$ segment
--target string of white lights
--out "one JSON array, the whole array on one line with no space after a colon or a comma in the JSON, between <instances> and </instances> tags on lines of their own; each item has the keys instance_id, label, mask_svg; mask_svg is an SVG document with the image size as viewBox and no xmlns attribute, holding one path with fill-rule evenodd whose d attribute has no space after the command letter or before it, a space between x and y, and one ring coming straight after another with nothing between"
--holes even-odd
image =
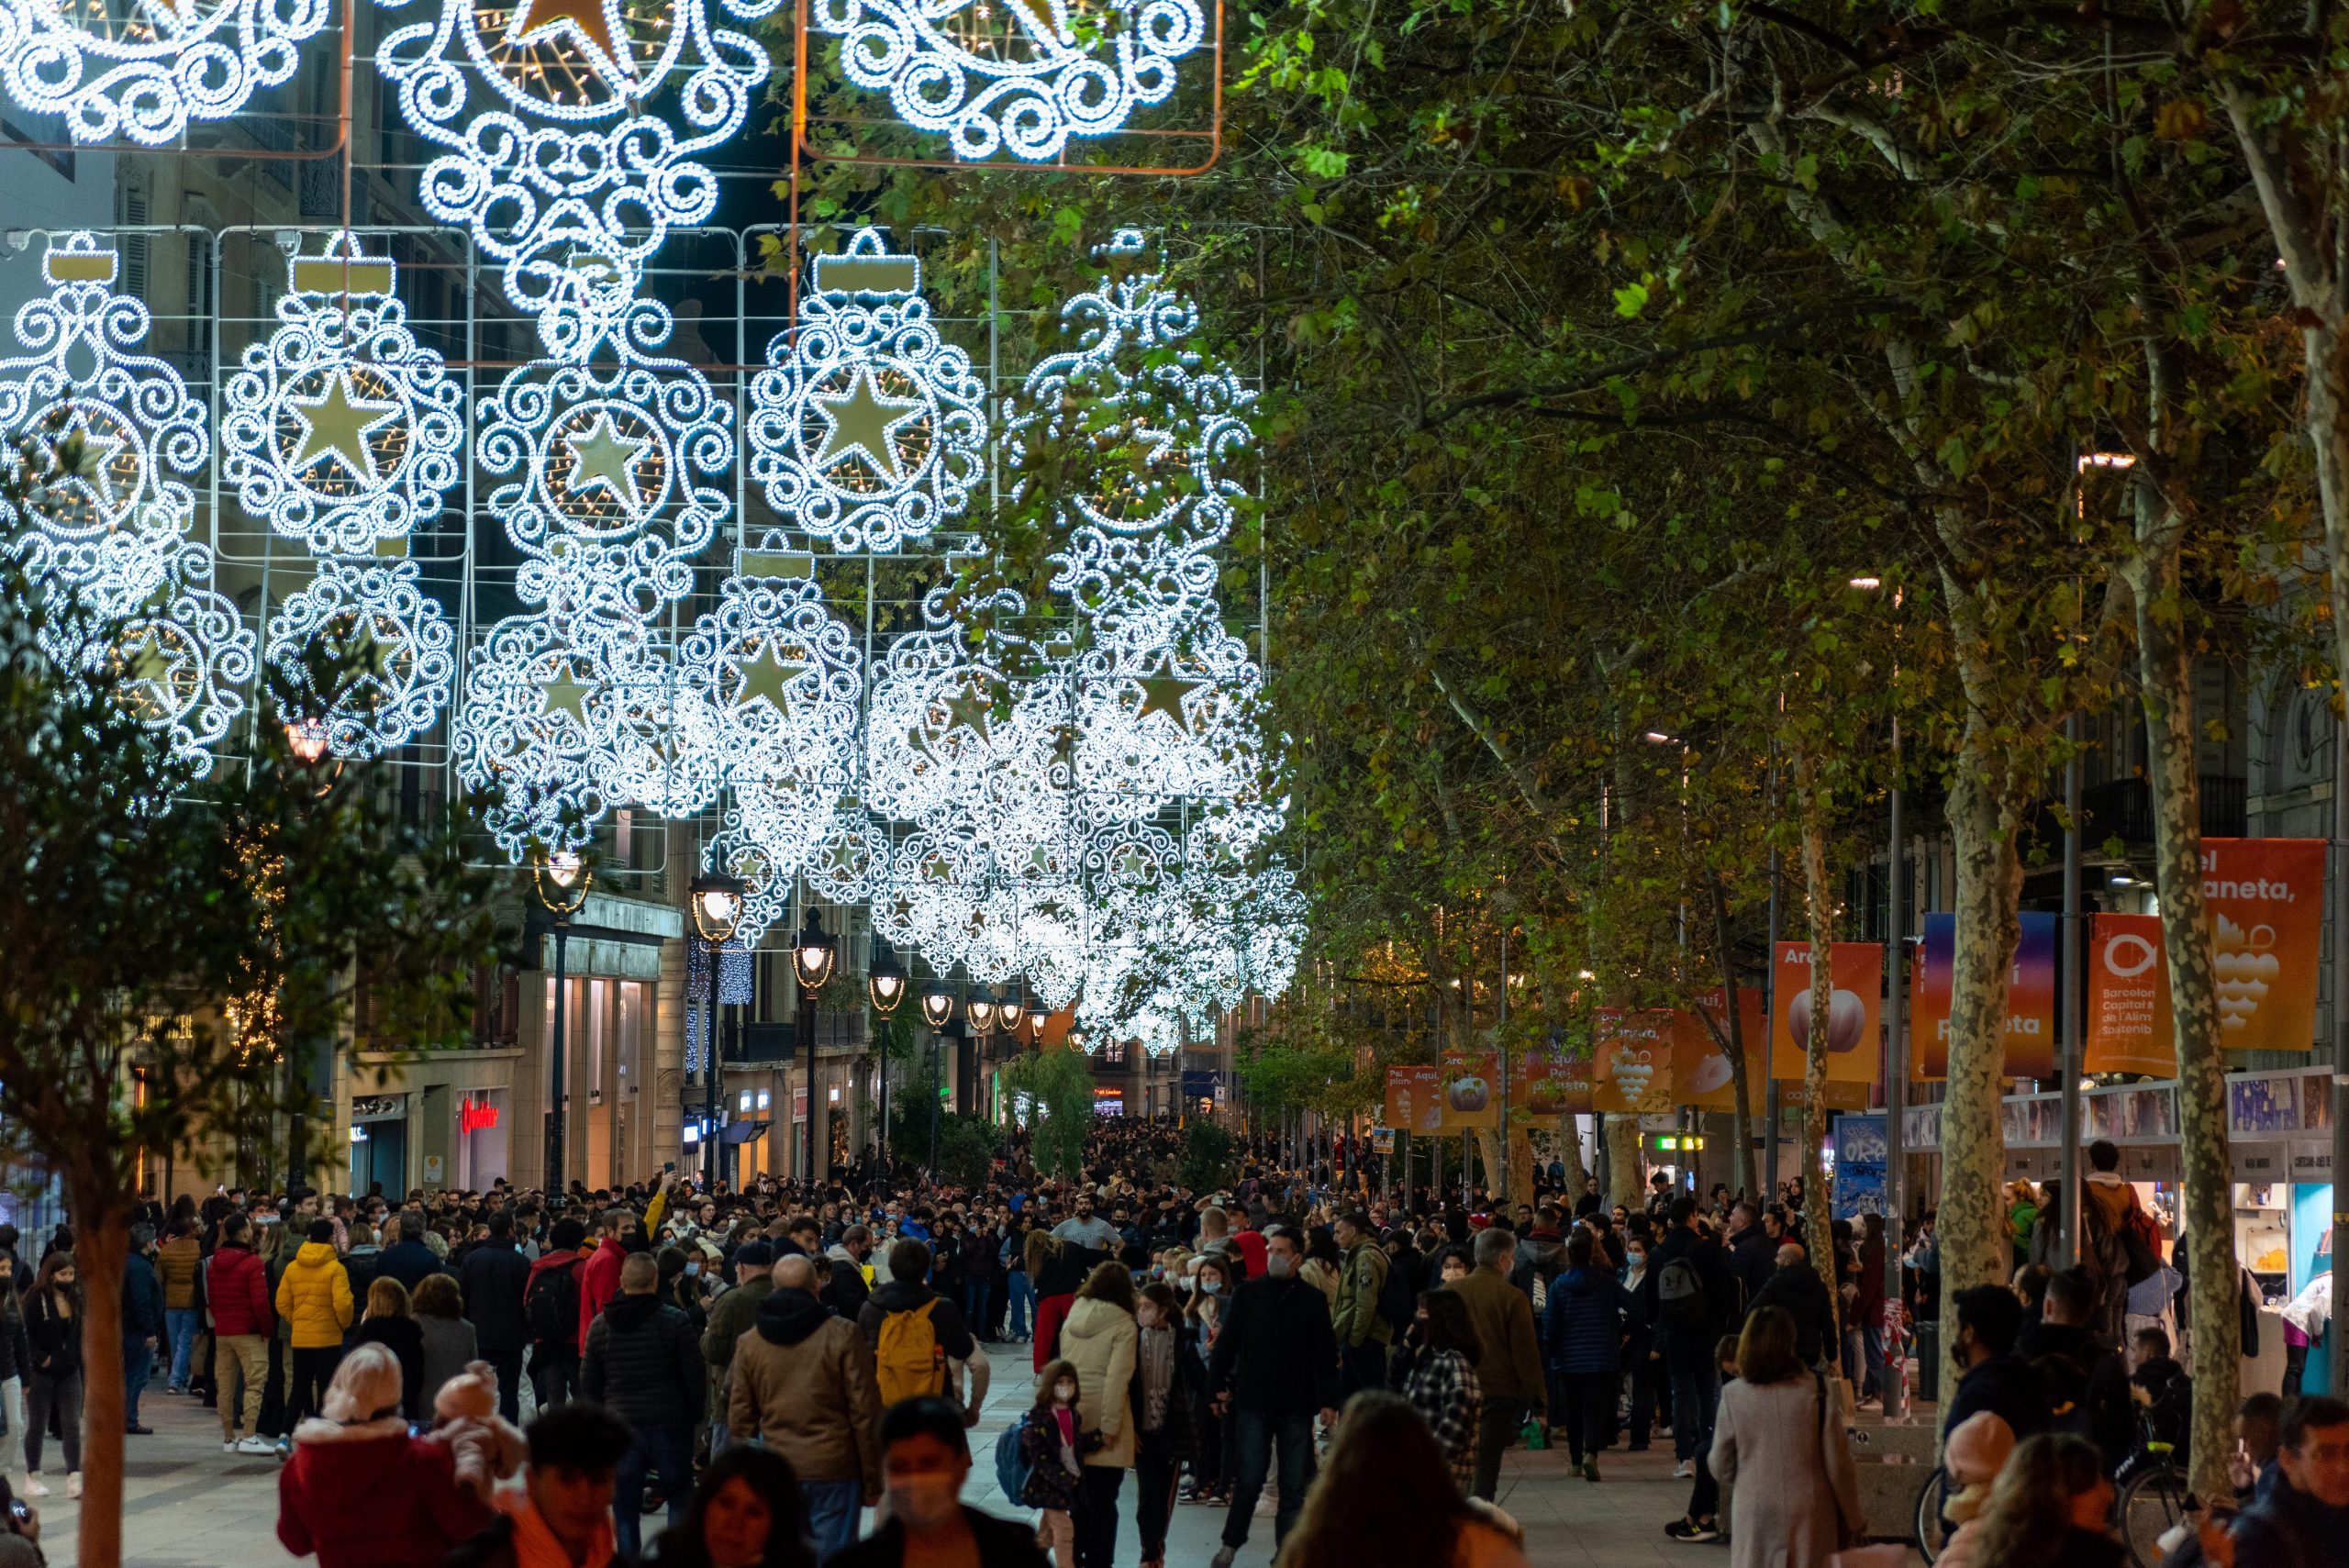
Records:
<instances>
[{"instance_id":1,"label":"string of white lights","mask_svg":"<svg viewBox=\"0 0 2349 1568\"><path fill-rule=\"evenodd\" d=\"M52 0L0 0L0 89L30 115L61 115L72 139L87 145L123 138L144 146L161 146L180 137L193 122L221 120L244 109L256 91L290 81L300 62L300 45L323 31L337 15L331 0L173 0L161 4L73 4Z\"/></svg>"}]
</instances>

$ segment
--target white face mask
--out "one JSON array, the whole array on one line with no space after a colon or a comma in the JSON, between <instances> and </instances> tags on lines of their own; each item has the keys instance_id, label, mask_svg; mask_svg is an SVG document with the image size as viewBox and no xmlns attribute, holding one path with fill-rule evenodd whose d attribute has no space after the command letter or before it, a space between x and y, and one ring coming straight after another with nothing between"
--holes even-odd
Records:
<instances>
[{"instance_id":1,"label":"white face mask","mask_svg":"<svg viewBox=\"0 0 2349 1568\"><path fill-rule=\"evenodd\" d=\"M1200 1278L1197 1283L1197 1287L1200 1293L1210 1296L1219 1293L1223 1282L1219 1276L1208 1275Z\"/></svg>"},{"instance_id":2,"label":"white face mask","mask_svg":"<svg viewBox=\"0 0 2349 1568\"><path fill-rule=\"evenodd\" d=\"M889 1515L904 1522L908 1529L918 1533L939 1529L952 1519L959 1505L958 1484L952 1475L923 1475L889 1478L885 1488Z\"/></svg>"},{"instance_id":3,"label":"white face mask","mask_svg":"<svg viewBox=\"0 0 2349 1568\"><path fill-rule=\"evenodd\" d=\"M1054 1385L1053 1394L1056 1399L1064 1404L1074 1403L1077 1396L1076 1385L1064 1382Z\"/></svg>"},{"instance_id":4,"label":"white face mask","mask_svg":"<svg viewBox=\"0 0 2349 1568\"><path fill-rule=\"evenodd\" d=\"M1267 1271L1272 1278L1286 1278L1290 1273L1294 1266L1294 1261L1285 1255L1268 1255L1266 1262Z\"/></svg>"}]
</instances>

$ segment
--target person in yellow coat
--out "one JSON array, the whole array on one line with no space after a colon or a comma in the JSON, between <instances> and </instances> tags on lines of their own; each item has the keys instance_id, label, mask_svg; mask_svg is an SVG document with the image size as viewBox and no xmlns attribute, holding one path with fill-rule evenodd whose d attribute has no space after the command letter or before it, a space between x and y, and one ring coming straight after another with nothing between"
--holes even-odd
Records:
<instances>
[{"instance_id":1,"label":"person in yellow coat","mask_svg":"<svg viewBox=\"0 0 2349 1568\"><path fill-rule=\"evenodd\" d=\"M288 1428L318 1411L340 1359L344 1335L353 1321L354 1303L347 1272L333 1245L333 1221L321 1218L311 1222L306 1240L281 1277L274 1299L275 1310L289 1327L292 1389L288 1396Z\"/></svg>"}]
</instances>

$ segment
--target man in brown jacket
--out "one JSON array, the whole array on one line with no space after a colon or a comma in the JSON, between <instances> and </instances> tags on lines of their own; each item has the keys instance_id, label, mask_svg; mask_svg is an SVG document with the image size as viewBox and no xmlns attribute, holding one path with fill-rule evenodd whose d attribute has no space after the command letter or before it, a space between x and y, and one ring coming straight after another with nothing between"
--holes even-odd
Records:
<instances>
[{"instance_id":1,"label":"man in brown jacket","mask_svg":"<svg viewBox=\"0 0 2349 1568\"><path fill-rule=\"evenodd\" d=\"M196 1306L196 1277L203 1252L193 1218L172 1221L168 1237L158 1250L155 1265L163 1293L166 1327L170 1343L168 1391L175 1396L186 1394L199 1317Z\"/></svg>"},{"instance_id":2,"label":"man in brown jacket","mask_svg":"<svg viewBox=\"0 0 2349 1568\"><path fill-rule=\"evenodd\" d=\"M1477 1441L1474 1496L1492 1502L1497 1490L1501 1453L1531 1414L1542 1413L1546 1404L1546 1385L1528 1296L1510 1282L1516 1238L1497 1226L1478 1233L1474 1245L1475 1268L1450 1288L1462 1297L1482 1348L1475 1367L1483 1401Z\"/></svg>"},{"instance_id":3,"label":"man in brown jacket","mask_svg":"<svg viewBox=\"0 0 2349 1568\"><path fill-rule=\"evenodd\" d=\"M805 1256L778 1259L773 1269L774 1288L759 1307L757 1326L740 1337L732 1361L729 1433L738 1442L761 1433L767 1448L787 1457L799 1477L818 1558L827 1558L855 1541L860 1532L861 1506L880 1501L883 1483L877 1432L880 1401L871 1350L854 1324L832 1314L818 1301L816 1270Z\"/></svg>"}]
</instances>

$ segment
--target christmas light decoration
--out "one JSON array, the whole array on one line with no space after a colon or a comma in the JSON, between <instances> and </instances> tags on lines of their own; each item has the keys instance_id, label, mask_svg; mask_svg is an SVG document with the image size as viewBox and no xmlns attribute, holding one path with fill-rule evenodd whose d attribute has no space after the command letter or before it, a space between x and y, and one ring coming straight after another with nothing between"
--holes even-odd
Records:
<instances>
[{"instance_id":1,"label":"christmas light decoration","mask_svg":"<svg viewBox=\"0 0 2349 1568\"><path fill-rule=\"evenodd\" d=\"M250 345L223 390L222 473L249 513L319 555L371 553L380 542L406 539L439 516L445 494L459 483L463 434L462 389L446 374L440 355L417 344L394 291L397 273L391 259L363 255L356 236L337 232L320 255L288 258L289 292L276 303L279 325L266 339Z\"/></svg>"},{"instance_id":2,"label":"christmas light decoration","mask_svg":"<svg viewBox=\"0 0 2349 1568\"><path fill-rule=\"evenodd\" d=\"M412 130L444 150L423 171L420 199L436 219L468 228L484 251L505 266L507 293L527 313L564 306L594 317L633 293L641 267L674 227L703 223L715 209L718 183L698 157L737 131L770 68L765 47L721 20L754 21L772 14L779 0L661 0L632 9L621 0L439 0L433 17L387 36L377 57ZM673 106L683 125L650 109L654 99ZM562 352L551 332L566 323L542 320L551 350Z\"/></svg>"},{"instance_id":3,"label":"christmas light decoration","mask_svg":"<svg viewBox=\"0 0 2349 1568\"><path fill-rule=\"evenodd\" d=\"M878 898L889 884L892 857L887 832L855 803L844 801L836 808L833 817L816 841L803 873L811 895L818 902L837 905L857 904Z\"/></svg>"},{"instance_id":4,"label":"christmas light decoration","mask_svg":"<svg viewBox=\"0 0 2349 1568\"><path fill-rule=\"evenodd\" d=\"M890 251L876 229L856 232L842 253L811 259L811 292L792 331L776 336L768 348L767 367L752 380L748 427L751 477L765 486L769 503L804 532L843 551L891 552L965 510L970 491L985 475L985 392L963 350L943 344L919 290L919 261Z\"/></svg>"},{"instance_id":5,"label":"christmas light decoration","mask_svg":"<svg viewBox=\"0 0 2349 1568\"><path fill-rule=\"evenodd\" d=\"M406 560L353 562L322 560L312 581L287 599L269 622L266 658L299 686L308 686L312 676L304 651L319 644L336 656L341 684L333 692L317 694L322 710L313 715L326 726L328 746L335 755L357 761L375 757L403 745L432 727L449 696L455 673L454 632L435 604L422 594L417 563Z\"/></svg>"},{"instance_id":6,"label":"christmas light decoration","mask_svg":"<svg viewBox=\"0 0 2349 1568\"><path fill-rule=\"evenodd\" d=\"M138 4L72 3L68 0L0 0L0 85L28 113L61 115L72 140L87 144L124 138L150 147L177 139L192 121L219 120L243 109L256 90L286 83L300 62L299 46L323 30L337 14L328 0L172 0Z\"/></svg>"},{"instance_id":7,"label":"christmas light decoration","mask_svg":"<svg viewBox=\"0 0 2349 1568\"><path fill-rule=\"evenodd\" d=\"M1195 0L818 0L810 11L814 29L841 36L842 69L855 85L888 94L896 114L914 128L946 134L955 158L982 161L1004 150L1030 161L1060 157L1071 137L1099 137L1122 129L1137 109L1165 101L1176 83L1176 61L1197 49L1206 38L1205 17Z\"/></svg>"},{"instance_id":8,"label":"christmas light decoration","mask_svg":"<svg viewBox=\"0 0 2349 1568\"><path fill-rule=\"evenodd\" d=\"M953 813L976 825L982 837L1034 841L1050 831L1053 808L1049 783L1061 752L1066 713L1065 695L1057 680L1039 677L1045 664L1038 650L992 628L1015 620L1026 611L1023 598L1006 589L964 608L962 620L949 611L945 584L925 595L923 626L894 640L874 675L867 732L867 805L893 819L927 823ZM976 650L969 632L979 628Z\"/></svg>"}]
</instances>

